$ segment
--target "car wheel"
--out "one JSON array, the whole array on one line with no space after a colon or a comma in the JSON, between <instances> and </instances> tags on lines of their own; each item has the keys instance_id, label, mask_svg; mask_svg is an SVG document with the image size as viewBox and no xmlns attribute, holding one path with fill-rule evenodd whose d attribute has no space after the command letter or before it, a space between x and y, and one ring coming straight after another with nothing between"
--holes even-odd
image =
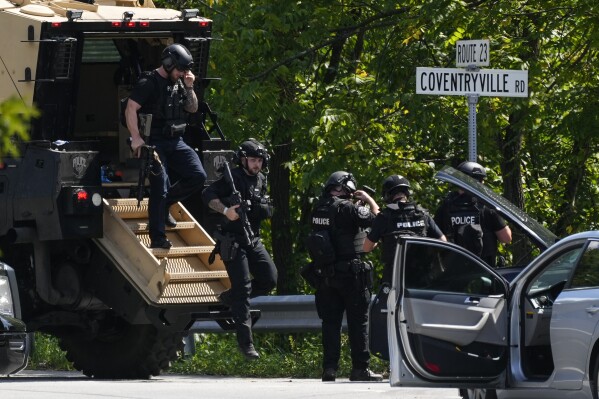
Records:
<instances>
[{"instance_id":1,"label":"car wheel","mask_svg":"<svg viewBox=\"0 0 599 399\"><path fill-rule=\"evenodd\" d=\"M476 389L459 389L459 393L462 399L497 399L496 391L493 389L484 389L478 388Z\"/></svg>"}]
</instances>

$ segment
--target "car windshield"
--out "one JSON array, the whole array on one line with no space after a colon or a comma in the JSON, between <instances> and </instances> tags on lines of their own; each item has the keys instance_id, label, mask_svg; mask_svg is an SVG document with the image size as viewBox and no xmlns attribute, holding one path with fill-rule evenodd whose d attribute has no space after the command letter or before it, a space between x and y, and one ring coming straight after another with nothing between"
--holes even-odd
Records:
<instances>
[{"instance_id":1,"label":"car windshield","mask_svg":"<svg viewBox=\"0 0 599 399\"><path fill-rule=\"evenodd\" d=\"M435 176L435 178L455 185L479 198L488 206L496 210L506 219L518 226L532 240L543 250L547 248L557 241L557 237L550 231L534 219L490 188L484 185L467 175L449 166L444 166Z\"/></svg>"}]
</instances>

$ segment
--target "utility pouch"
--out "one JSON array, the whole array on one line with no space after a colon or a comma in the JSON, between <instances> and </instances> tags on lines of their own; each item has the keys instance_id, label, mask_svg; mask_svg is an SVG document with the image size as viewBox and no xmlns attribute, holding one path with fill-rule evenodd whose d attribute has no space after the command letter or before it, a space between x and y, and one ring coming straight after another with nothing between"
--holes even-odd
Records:
<instances>
[{"instance_id":1,"label":"utility pouch","mask_svg":"<svg viewBox=\"0 0 599 399\"><path fill-rule=\"evenodd\" d=\"M187 124L183 123L183 124L170 125L170 133L171 137L178 137L182 136L185 132L185 131Z\"/></svg>"},{"instance_id":2,"label":"utility pouch","mask_svg":"<svg viewBox=\"0 0 599 399\"><path fill-rule=\"evenodd\" d=\"M306 238L305 243L307 250L315 264L322 266L334 263L336 258L335 250L328 230L311 231Z\"/></svg>"},{"instance_id":3,"label":"utility pouch","mask_svg":"<svg viewBox=\"0 0 599 399\"><path fill-rule=\"evenodd\" d=\"M139 124L139 131L140 133L144 139L150 136L152 120L153 115L151 114L140 114L142 113L138 114Z\"/></svg>"},{"instance_id":4,"label":"utility pouch","mask_svg":"<svg viewBox=\"0 0 599 399\"><path fill-rule=\"evenodd\" d=\"M314 262L311 262L302 267L300 274L313 289L318 289L322 281L323 277L322 269L316 266Z\"/></svg>"}]
</instances>

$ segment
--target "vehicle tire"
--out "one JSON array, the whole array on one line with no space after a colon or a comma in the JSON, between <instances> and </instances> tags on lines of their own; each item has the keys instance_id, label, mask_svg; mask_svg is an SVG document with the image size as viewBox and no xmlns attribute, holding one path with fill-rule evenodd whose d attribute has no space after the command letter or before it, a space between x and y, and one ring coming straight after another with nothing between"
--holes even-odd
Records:
<instances>
[{"instance_id":1,"label":"vehicle tire","mask_svg":"<svg viewBox=\"0 0 599 399\"><path fill-rule=\"evenodd\" d=\"M591 375L590 376L590 387L593 399L599 399L599 355L595 356L594 364L593 368L590 370Z\"/></svg>"},{"instance_id":2,"label":"vehicle tire","mask_svg":"<svg viewBox=\"0 0 599 399\"><path fill-rule=\"evenodd\" d=\"M80 371L87 376L102 379L148 379L152 376L158 376L161 371L169 368L170 362L177 359L178 353L182 353L183 347L183 334L159 330L151 325L132 325L118 318L112 326L103 325L95 334L88 330L78 330L74 332L63 333L59 335L61 347L67 352L66 358L73 363L74 368Z\"/></svg>"},{"instance_id":3,"label":"vehicle tire","mask_svg":"<svg viewBox=\"0 0 599 399\"><path fill-rule=\"evenodd\" d=\"M459 393L462 399L497 399L497 395L495 389L484 389L478 388L476 389L459 389Z\"/></svg>"}]
</instances>

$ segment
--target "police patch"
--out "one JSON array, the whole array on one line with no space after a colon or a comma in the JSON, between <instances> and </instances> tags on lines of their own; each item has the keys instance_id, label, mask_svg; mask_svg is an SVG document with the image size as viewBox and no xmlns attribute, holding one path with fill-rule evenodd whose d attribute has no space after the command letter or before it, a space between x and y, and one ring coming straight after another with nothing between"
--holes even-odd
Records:
<instances>
[{"instance_id":1,"label":"police patch","mask_svg":"<svg viewBox=\"0 0 599 399\"><path fill-rule=\"evenodd\" d=\"M370 212L369 208L363 206L359 206L361 207L358 207L358 216L363 219L366 219L370 217Z\"/></svg>"}]
</instances>

